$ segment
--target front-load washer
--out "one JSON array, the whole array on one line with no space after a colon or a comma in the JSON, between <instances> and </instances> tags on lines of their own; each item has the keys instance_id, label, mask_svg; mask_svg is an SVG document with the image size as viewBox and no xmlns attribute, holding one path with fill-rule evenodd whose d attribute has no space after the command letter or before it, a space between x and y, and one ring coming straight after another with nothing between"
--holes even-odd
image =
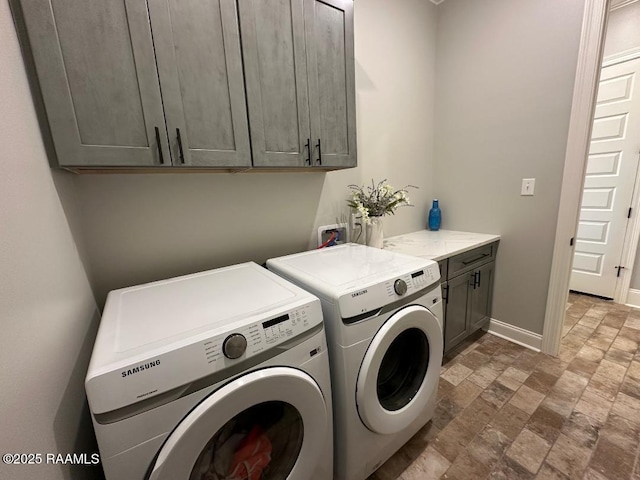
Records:
<instances>
[{"instance_id":1,"label":"front-load washer","mask_svg":"<svg viewBox=\"0 0 640 480\"><path fill-rule=\"evenodd\" d=\"M360 480L371 474L431 419L435 408L439 376L443 353L442 300L437 262L355 244L354 243L267 260L268 268L321 298L329 348L334 406L334 443L335 479Z\"/></svg>"},{"instance_id":2,"label":"front-load washer","mask_svg":"<svg viewBox=\"0 0 640 480\"><path fill-rule=\"evenodd\" d=\"M109 294L90 363L85 385L104 470L108 480L163 480L266 479L327 480L332 478L332 411L328 357L320 302L316 297L254 263L239 265L113 291Z\"/></svg>"}]
</instances>

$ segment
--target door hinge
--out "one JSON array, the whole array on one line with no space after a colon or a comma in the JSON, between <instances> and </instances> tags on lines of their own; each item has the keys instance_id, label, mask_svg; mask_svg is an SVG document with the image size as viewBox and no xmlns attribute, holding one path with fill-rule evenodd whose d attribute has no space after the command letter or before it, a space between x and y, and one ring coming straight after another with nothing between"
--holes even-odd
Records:
<instances>
[{"instance_id":1,"label":"door hinge","mask_svg":"<svg viewBox=\"0 0 640 480\"><path fill-rule=\"evenodd\" d=\"M629 207L628 212L627 218L631 218L632 211L632 207Z\"/></svg>"},{"instance_id":2,"label":"door hinge","mask_svg":"<svg viewBox=\"0 0 640 480\"><path fill-rule=\"evenodd\" d=\"M570 246L573 246L574 244L574 237L571 237L570 242Z\"/></svg>"},{"instance_id":3,"label":"door hinge","mask_svg":"<svg viewBox=\"0 0 640 480\"><path fill-rule=\"evenodd\" d=\"M621 266L615 266L617 267L613 267L617 269L617 275L615 276L620 277L621 271L623 269L625 269L625 267Z\"/></svg>"}]
</instances>

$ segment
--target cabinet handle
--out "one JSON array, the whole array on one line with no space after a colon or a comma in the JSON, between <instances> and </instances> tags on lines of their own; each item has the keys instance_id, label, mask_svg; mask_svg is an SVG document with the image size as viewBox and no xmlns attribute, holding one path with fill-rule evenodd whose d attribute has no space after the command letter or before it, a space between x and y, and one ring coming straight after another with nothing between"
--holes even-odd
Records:
<instances>
[{"instance_id":1,"label":"cabinet handle","mask_svg":"<svg viewBox=\"0 0 640 480\"><path fill-rule=\"evenodd\" d=\"M321 139L318 139L318 142L316 146L318 150L318 158L317 163L320 165L322 165L321 146Z\"/></svg>"},{"instance_id":2,"label":"cabinet handle","mask_svg":"<svg viewBox=\"0 0 640 480\"><path fill-rule=\"evenodd\" d=\"M307 157L305 160L305 164L309 164L307 165L311 166L311 153L310 138L308 138L306 143L305 146L307 150Z\"/></svg>"},{"instance_id":3,"label":"cabinet handle","mask_svg":"<svg viewBox=\"0 0 640 480\"><path fill-rule=\"evenodd\" d=\"M483 259L487 257L489 257L492 255L489 253L485 253L487 254L483 254L471 260L461 262L465 265L465 266L476 262Z\"/></svg>"},{"instance_id":4,"label":"cabinet handle","mask_svg":"<svg viewBox=\"0 0 640 480\"><path fill-rule=\"evenodd\" d=\"M159 128L156 126L155 128L155 132L156 140L159 156L159 160L160 164L164 164L163 152L161 143L160 134Z\"/></svg>"},{"instance_id":5,"label":"cabinet handle","mask_svg":"<svg viewBox=\"0 0 640 480\"><path fill-rule=\"evenodd\" d=\"M479 288L481 284L481 273L480 269L477 273L477 287Z\"/></svg>"},{"instance_id":6,"label":"cabinet handle","mask_svg":"<svg viewBox=\"0 0 640 480\"><path fill-rule=\"evenodd\" d=\"M177 141L179 149L179 157L182 164L186 163L185 162L184 159L184 155L181 137L180 130L179 128L176 128Z\"/></svg>"},{"instance_id":7,"label":"cabinet handle","mask_svg":"<svg viewBox=\"0 0 640 480\"><path fill-rule=\"evenodd\" d=\"M449 295L449 287L450 286L446 285L442 287L443 291L443 299L446 305L447 303L448 305Z\"/></svg>"}]
</instances>

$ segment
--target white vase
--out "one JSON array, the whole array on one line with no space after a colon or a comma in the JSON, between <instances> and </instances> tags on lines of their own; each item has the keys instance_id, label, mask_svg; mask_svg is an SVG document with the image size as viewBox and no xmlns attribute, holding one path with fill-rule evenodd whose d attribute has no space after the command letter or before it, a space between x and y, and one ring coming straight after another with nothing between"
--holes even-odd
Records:
<instances>
[{"instance_id":1,"label":"white vase","mask_svg":"<svg viewBox=\"0 0 640 480\"><path fill-rule=\"evenodd\" d=\"M367 245L372 247L379 248L383 249L383 242L384 238L383 231L383 224L382 217L370 217L370 223L367 224Z\"/></svg>"}]
</instances>

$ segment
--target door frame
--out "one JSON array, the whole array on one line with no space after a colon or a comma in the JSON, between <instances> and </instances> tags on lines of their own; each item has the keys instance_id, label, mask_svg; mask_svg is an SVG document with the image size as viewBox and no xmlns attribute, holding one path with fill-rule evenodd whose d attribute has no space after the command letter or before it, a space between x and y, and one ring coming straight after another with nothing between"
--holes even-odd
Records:
<instances>
[{"instance_id":1,"label":"door frame","mask_svg":"<svg viewBox=\"0 0 640 480\"><path fill-rule=\"evenodd\" d=\"M557 222L541 347L541 352L553 355L558 354L567 299L579 216L579 209L585 177L586 163L592 129L598 83L601 69L605 34L608 15L609 0L586 0L583 16L583 21L572 103Z\"/></svg>"}]
</instances>

